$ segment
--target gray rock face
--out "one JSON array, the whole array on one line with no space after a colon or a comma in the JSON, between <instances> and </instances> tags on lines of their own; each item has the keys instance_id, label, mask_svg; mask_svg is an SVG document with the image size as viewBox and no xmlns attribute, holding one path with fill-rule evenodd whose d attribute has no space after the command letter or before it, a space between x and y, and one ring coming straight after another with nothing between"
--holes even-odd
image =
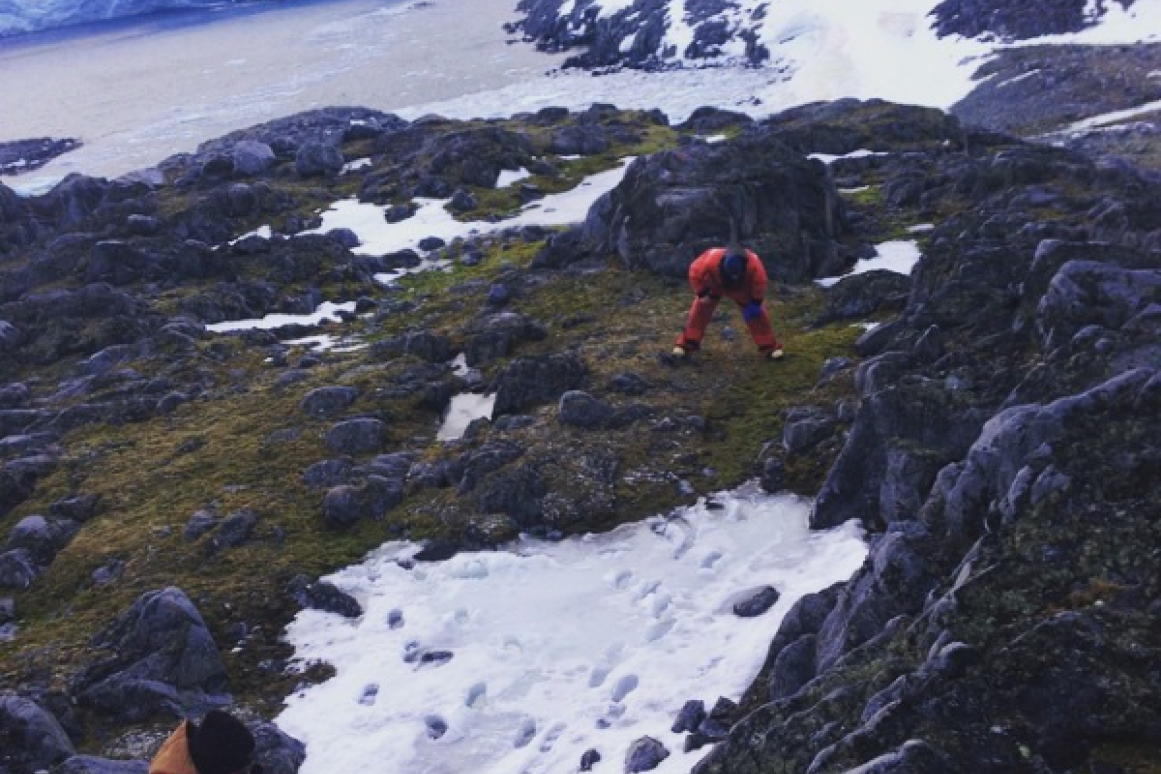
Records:
<instances>
[{"instance_id":1,"label":"gray rock face","mask_svg":"<svg viewBox=\"0 0 1161 774\"><path fill-rule=\"evenodd\" d=\"M764 260L768 274L775 280L799 282L815 277L831 266L844 225L840 200L824 168L785 147L769 129L752 131L732 141L709 145L693 145L634 161L620 184L590 207L580 238L591 253L616 254L630 268L646 268L667 276L685 278L689 264L705 249L722 245L733 233Z\"/></svg>"},{"instance_id":2,"label":"gray rock face","mask_svg":"<svg viewBox=\"0 0 1161 774\"><path fill-rule=\"evenodd\" d=\"M342 485L331 488L324 497L323 506L323 519L327 527L337 529L346 528L365 518L379 519L388 511L403 501L404 495L401 485L380 476L370 475L363 483L356 485Z\"/></svg>"},{"instance_id":3,"label":"gray rock face","mask_svg":"<svg viewBox=\"0 0 1161 774\"><path fill-rule=\"evenodd\" d=\"M902 310L906 303L910 285L910 278L897 272L882 270L875 270L845 277L828 291L826 307L816 321L816 325L824 325L837 320L863 319L878 312Z\"/></svg>"},{"instance_id":4,"label":"gray rock face","mask_svg":"<svg viewBox=\"0 0 1161 774\"><path fill-rule=\"evenodd\" d=\"M305 758L305 744L286 734L272 723L259 723L251 729L255 739L255 759L262 764L264 771L270 774L297 774Z\"/></svg>"},{"instance_id":5,"label":"gray rock face","mask_svg":"<svg viewBox=\"0 0 1161 774\"><path fill-rule=\"evenodd\" d=\"M360 604L354 598L330 582L321 580L312 582L305 576L299 576L292 580L291 589L296 601L305 608L316 609L335 613L347 618L356 618L362 615L363 611Z\"/></svg>"},{"instance_id":6,"label":"gray rock face","mask_svg":"<svg viewBox=\"0 0 1161 774\"><path fill-rule=\"evenodd\" d=\"M736 615L743 618L757 617L768 611L780 599L780 593L774 587L766 586L745 599L733 604L733 610Z\"/></svg>"},{"instance_id":7,"label":"gray rock face","mask_svg":"<svg viewBox=\"0 0 1161 774\"><path fill-rule=\"evenodd\" d=\"M142 760L131 761L125 760L112 760L86 755L78 755L67 759L56 770L57 774L148 774L149 768L149 762Z\"/></svg>"},{"instance_id":8,"label":"gray rock face","mask_svg":"<svg viewBox=\"0 0 1161 774\"><path fill-rule=\"evenodd\" d=\"M0 553L0 588L9 589L28 589L40 574L39 570L30 552L22 547Z\"/></svg>"},{"instance_id":9,"label":"gray rock face","mask_svg":"<svg viewBox=\"0 0 1161 774\"><path fill-rule=\"evenodd\" d=\"M250 539L259 521L259 516L254 510L244 509L229 514L213 532L210 538L205 542L204 551L207 556L212 556L224 550L238 546Z\"/></svg>"},{"instance_id":10,"label":"gray rock face","mask_svg":"<svg viewBox=\"0 0 1161 774\"><path fill-rule=\"evenodd\" d=\"M148 257L127 242L116 240L110 240L96 243L92 250L85 278L86 283L107 282L113 285L125 285L142 278L149 263Z\"/></svg>"},{"instance_id":11,"label":"gray rock face","mask_svg":"<svg viewBox=\"0 0 1161 774\"><path fill-rule=\"evenodd\" d=\"M646 736L634 741L626 755L624 771L628 774L653 770L670 754L667 748L659 741L651 737Z\"/></svg>"},{"instance_id":12,"label":"gray rock face","mask_svg":"<svg viewBox=\"0 0 1161 774\"><path fill-rule=\"evenodd\" d=\"M192 514L183 531L184 538L188 541L195 541L205 534L216 528L220 523L220 518L215 512L208 510L200 510Z\"/></svg>"},{"instance_id":13,"label":"gray rock face","mask_svg":"<svg viewBox=\"0 0 1161 774\"><path fill-rule=\"evenodd\" d=\"M324 386L312 390L305 395L300 406L301 410L309 416L317 418L330 418L337 415L354 403L358 396L358 390L352 387L334 386Z\"/></svg>"},{"instance_id":14,"label":"gray rock face","mask_svg":"<svg viewBox=\"0 0 1161 774\"><path fill-rule=\"evenodd\" d=\"M987 422L963 462L942 470L934 487L926 518L944 528L949 536L961 543L974 539L982 531L990 502L998 503L1006 497L1011 501L1022 498L1020 472L1030 464L1035 464L1035 456L1043 449L1050 446L1068 427L1084 421L1086 417L1103 412L1111 404L1129 399L1140 392L1154 375L1153 371L1138 369L1118 376L1079 395L1065 397L1046 406L1022 406L1004 410Z\"/></svg>"},{"instance_id":15,"label":"gray rock face","mask_svg":"<svg viewBox=\"0 0 1161 774\"><path fill-rule=\"evenodd\" d=\"M76 680L75 690L81 701L124 721L136 721L158 713L179 716L199 712L225 702L224 692L228 679L218 649L199 612L181 590L171 587L143 594L121 617L95 638L94 645L113 651L110 658L85 670Z\"/></svg>"},{"instance_id":16,"label":"gray rock face","mask_svg":"<svg viewBox=\"0 0 1161 774\"><path fill-rule=\"evenodd\" d=\"M445 336L428 331L412 331L395 338L377 342L373 346L372 351L377 358L388 358L406 354L413 355L429 363L444 363L451 359L455 354L450 340Z\"/></svg>"},{"instance_id":17,"label":"gray rock face","mask_svg":"<svg viewBox=\"0 0 1161 774\"><path fill-rule=\"evenodd\" d=\"M303 471L302 478L304 483L313 488L327 488L347 483L351 476L353 464L349 459L327 459L313 464Z\"/></svg>"},{"instance_id":18,"label":"gray rock face","mask_svg":"<svg viewBox=\"0 0 1161 774\"><path fill-rule=\"evenodd\" d=\"M677 58L712 63L724 57L725 44L736 39L744 42L743 60L753 65L766 60L770 54L765 46L757 42L757 29L762 17L761 7L743 15L730 4L715 2L692 2L684 4L682 21L693 32L689 42L682 51L664 43L671 24L666 0L641 0L611 13L598 13L596 0L584 0L568 6L567 14L559 14L562 4L557 0L528 0L519 7L527 15L518 26L543 49L552 51L577 50L582 52L565 60L565 67L601 68L617 65L646 69L660 68Z\"/></svg>"},{"instance_id":19,"label":"gray rock face","mask_svg":"<svg viewBox=\"0 0 1161 774\"><path fill-rule=\"evenodd\" d=\"M332 176L338 174L345 163L341 152L334 144L327 142L311 141L305 143L299 147L295 160L296 170L300 177L306 178Z\"/></svg>"},{"instance_id":20,"label":"gray rock face","mask_svg":"<svg viewBox=\"0 0 1161 774\"><path fill-rule=\"evenodd\" d=\"M23 336L18 328L11 323L5 320L0 320L0 352L7 352L16 350L23 341Z\"/></svg>"},{"instance_id":21,"label":"gray rock face","mask_svg":"<svg viewBox=\"0 0 1161 774\"><path fill-rule=\"evenodd\" d=\"M1052 279L1039 305L1036 324L1047 350L1071 340L1083 327L1094 325L1113 330L1119 329L1150 305L1161 304L1161 270L1130 270L1091 261L1070 261L1062 266Z\"/></svg>"},{"instance_id":22,"label":"gray rock face","mask_svg":"<svg viewBox=\"0 0 1161 774\"><path fill-rule=\"evenodd\" d=\"M493 411L493 417L519 412L527 407L556 399L566 391L579 387L587 372L587 368L577 355L569 353L529 358L516 358L498 378L497 393Z\"/></svg>"},{"instance_id":23,"label":"gray rock face","mask_svg":"<svg viewBox=\"0 0 1161 774\"><path fill-rule=\"evenodd\" d=\"M1102 5L1093 10L1082 0L1032 0L1014 6L997 0L946 0L932 10L938 35L958 35L976 37L990 33L1002 40L1020 40L1048 35L1077 32L1097 22L1106 10Z\"/></svg>"},{"instance_id":24,"label":"gray rock face","mask_svg":"<svg viewBox=\"0 0 1161 774\"><path fill-rule=\"evenodd\" d=\"M588 429L596 429L606 426L612 418L615 409L609 404L600 400L585 392L578 390L571 390L566 392L561 396L558 406L558 421L564 425Z\"/></svg>"},{"instance_id":25,"label":"gray rock face","mask_svg":"<svg viewBox=\"0 0 1161 774\"><path fill-rule=\"evenodd\" d=\"M379 451L387 440L387 424L381 420L368 417L347 420L334 425L327 433L325 439L327 444L334 452L342 454L357 454Z\"/></svg>"},{"instance_id":26,"label":"gray rock face","mask_svg":"<svg viewBox=\"0 0 1161 774\"><path fill-rule=\"evenodd\" d=\"M927 450L923 456L912 456L913 464L923 466L919 474L892 477L889 501L896 504L901 498L926 497L925 491L905 492L900 489L907 482L917 487L930 483L942 463L965 453L983 425L984 417L976 411L949 412L940 408L955 399L939 385L924 382L882 389L866 397L860 405L846 443L822 487L811 516L811 525L817 528L835 526L851 519L863 519L867 523L877 523L885 516L878 510L888 469L888 450L896 445ZM866 378L868 391L880 384L881 379ZM899 515L892 505L892 516Z\"/></svg>"},{"instance_id":27,"label":"gray rock face","mask_svg":"<svg viewBox=\"0 0 1161 774\"><path fill-rule=\"evenodd\" d=\"M14 771L20 769L31 771L50 767L75 754L74 746L55 717L35 702L12 694L1 694L0 699L0 740L4 741L3 751L0 755L0 764L14 766Z\"/></svg>"},{"instance_id":28,"label":"gray rock face","mask_svg":"<svg viewBox=\"0 0 1161 774\"><path fill-rule=\"evenodd\" d=\"M11 549L23 548L27 550L34 561L42 565L50 564L58 552L69 542L79 529L78 523L65 519L47 519L41 515L37 514L26 517L16 524L9 533L4 548Z\"/></svg>"},{"instance_id":29,"label":"gray rock face","mask_svg":"<svg viewBox=\"0 0 1161 774\"><path fill-rule=\"evenodd\" d=\"M0 409L21 409L28 408L31 403L31 392L27 385L20 383L13 383L0 387ZM0 338L4 337L3 328L6 323L0 322ZM0 344L0 350L4 345Z\"/></svg>"},{"instance_id":30,"label":"gray rock face","mask_svg":"<svg viewBox=\"0 0 1161 774\"><path fill-rule=\"evenodd\" d=\"M513 353L519 345L525 342L543 340L547 334L543 327L524 315L513 312L500 312L484 316L474 321L465 328L464 359L469 366L476 367L489 363L499 358L506 357Z\"/></svg>"},{"instance_id":31,"label":"gray rock face","mask_svg":"<svg viewBox=\"0 0 1161 774\"><path fill-rule=\"evenodd\" d=\"M276 157L274 151L267 143L251 140L244 140L237 143L234 147L232 157L235 174L243 176L253 176L260 175L276 163Z\"/></svg>"}]
</instances>

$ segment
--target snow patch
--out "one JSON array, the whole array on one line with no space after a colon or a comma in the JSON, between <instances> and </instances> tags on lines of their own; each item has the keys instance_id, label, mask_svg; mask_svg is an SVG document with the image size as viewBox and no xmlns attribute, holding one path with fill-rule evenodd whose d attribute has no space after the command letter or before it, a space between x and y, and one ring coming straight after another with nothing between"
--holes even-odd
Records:
<instances>
[{"instance_id":1,"label":"snow patch","mask_svg":"<svg viewBox=\"0 0 1161 774\"><path fill-rule=\"evenodd\" d=\"M219 333L255 329L267 330L293 324L306 325L317 325L324 321L341 322L340 312L351 312L355 311L356 301L342 303L324 302L312 314L269 314L262 318L227 321L206 325L208 331Z\"/></svg>"},{"instance_id":2,"label":"snow patch","mask_svg":"<svg viewBox=\"0 0 1161 774\"><path fill-rule=\"evenodd\" d=\"M876 245L874 258L858 260L850 272L840 276L817 279L816 284L825 287L831 287L847 277L875 270L886 270L908 275L921 256L917 242L909 240L895 240Z\"/></svg>"},{"instance_id":3,"label":"snow patch","mask_svg":"<svg viewBox=\"0 0 1161 774\"><path fill-rule=\"evenodd\" d=\"M635 739L648 735L664 743L672 754L654 771L659 774L687 773L707 750L683 752L684 736L669 731L677 712L688 699L738 698L758 671L785 612L804 595L850 577L867 555L856 523L823 532L809 531L807 500L763 495L753 484L696 505L609 532L553 542L525 539L493 552L464 552L440 563L409 563L419 546L389 542L358 565L326 578L359 600L365 614L356 621L315 610L302 610L286 632L300 665L317 659L335 666L334 678L294 693L276 723L307 746L301 774L368 769L387 772L523 772L539 774L575 771L585 751L596 748L613 769ZM783 595L771 610L754 618L738 618L730 607L741 596L770 584Z\"/></svg>"}]
</instances>

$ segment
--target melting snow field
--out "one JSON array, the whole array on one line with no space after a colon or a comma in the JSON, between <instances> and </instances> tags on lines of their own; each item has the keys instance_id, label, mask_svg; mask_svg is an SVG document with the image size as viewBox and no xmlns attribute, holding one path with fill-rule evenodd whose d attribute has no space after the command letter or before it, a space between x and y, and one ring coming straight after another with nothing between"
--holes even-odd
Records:
<instances>
[{"instance_id":1,"label":"melting snow field","mask_svg":"<svg viewBox=\"0 0 1161 774\"><path fill-rule=\"evenodd\" d=\"M277 725L308 745L302 774L357 770L417 774L576 772L583 754L593 748L603 757L598 770L621 771L630 743L646 735L661 741L672 753L656 771L665 774L687 771L707 750L682 753L684 737L668 730L685 701L702 698L709 709L720 695L736 700L756 673L784 614L799 597L848 578L867 555L861 531L853 524L814 534L807 529L808 501L785 496L767 496L749 487L717 497L718 508L700 504L610 532L557 542L521 541L497 552L459 554L446 562L413 564L407 561L419 548L411 543L388 543L359 564L327 578L358 598L366 612L354 621L312 609L300 613L287 632L300 662L322 659L336 667L333 679L290 696ZM783 594L773 609L753 619L736 617L731 606L769 584Z\"/></svg>"},{"instance_id":2,"label":"melting snow field","mask_svg":"<svg viewBox=\"0 0 1161 774\"><path fill-rule=\"evenodd\" d=\"M394 223L387 222L384 217L386 207L351 199L340 200L321 213L322 223L318 228L304 233L324 233L339 228L351 229L358 237L361 244L352 251L359 254L381 256L408 249L422 253L418 245L426 237L438 237L447 242L472 235L481 235L505 229L533 225L548 227L582 222L592 204L603 194L615 187L622 179L628 165L636 157L624 157L618 167L588 177L571 190L546 196L525 206L517 216L496 222L484 221L457 221L445 207L449 199L414 198L418 209L412 216Z\"/></svg>"}]
</instances>

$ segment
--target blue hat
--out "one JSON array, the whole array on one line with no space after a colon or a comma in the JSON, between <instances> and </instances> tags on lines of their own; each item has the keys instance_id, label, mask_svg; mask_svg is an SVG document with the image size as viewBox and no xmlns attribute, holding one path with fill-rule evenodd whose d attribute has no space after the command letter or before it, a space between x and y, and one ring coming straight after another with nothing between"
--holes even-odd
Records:
<instances>
[{"instance_id":1,"label":"blue hat","mask_svg":"<svg viewBox=\"0 0 1161 774\"><path fill-rule=\"evenodd\" d=\"M724 256L720 265L720 269L724 283L729 286L732 286L740 284L745 274L747 259L743 253L734 251L728 251Z\"/></svg>"}]
</instances>

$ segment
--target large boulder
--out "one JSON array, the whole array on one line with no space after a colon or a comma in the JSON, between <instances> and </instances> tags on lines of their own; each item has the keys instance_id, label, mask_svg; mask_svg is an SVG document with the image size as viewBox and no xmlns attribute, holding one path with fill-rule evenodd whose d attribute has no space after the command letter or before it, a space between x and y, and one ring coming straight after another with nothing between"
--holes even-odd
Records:
<instances>
[{"instance_id":1,"label":"large boulder","mask_svg":"<svg viewBox=\"0 0 1161 774\"><path fill-rule=\"evenodd\" d=\"M296 154L295 163L296 170L300 177L306 178L332 176L338 174L345 162L342 154L338 147L331 143L318 141L311 141L300 146Z\"/></svg>"},{"instance_id":2,"label":"large boulder","mask_svg":"<svg viewBox=\"0 0 1161 774\"><path fill-rule=\"evenodd\" d=\"M487 364L497 359L508 356L523 342L543 340L548 334L543 326L525 315L513 312L500 312L481 317L472 321L464 330L464 351L466 364L473 367Z\"/></svg>"},{"instance_id":3,"label":"large boulder","mask_svg":"<svg viewBox=\"0 0 1161 774\"><path fill-rule=\"evenodd\" d=\"M75 754L74 746L56 718L34 701L12 694L0 694L0 771L34 771L50 767Z\"/></svg>"},{"instance_id":4,"label":"large boulder","mask_svg":"<svg viewBox=\"0 0 1161 774\"><path fill-rule=\"evenodd\" d=\"M183 717L228 703L227 689L228 677L217 647L199 611L180 589L170 588L144 593L129 609L95 637L94 646L111 651L110 657L85 669L74 679L74 692L81 703L95 708L121 721L135 722L160 714Z\"/></svg>"},{"instance_id":5,"label":"large boulder","mask_svg":"<svg viewBox=\"0 0 1161 774\"><path fill-rule=\"evenodd\" d=\"M629 268L646 268L668 276L685 278L689 264L705 249L721 245L734 236L754 250L763 260L772 279L797 283L821 275L834 261L844 222L842 205L825 166L808 160L779 141L772 131L755 129L731 141L713 144L695 144L637 159L630 165L622 182L592 205L582 229L582 240L591 254L615 254Z\"/></svg>"},{"instance_id":6,"label":"large boulder","mask_svg":"<svg viewBox=\"0 0 1161 774\"><path fill-rule=\"evenodd\" d=\"M587 374L587 369L583 361L572 352L556 355L518 358L511 363L498 378L495 404L493 410L493 417L499 417L505 414L517 413L526 407L558 399L566 391L578 388Z\"/></svg>"},{"instance_id":7,"label":"large boulder","mask_svg":"<svg viewBox=\"0 0 1161 774\"><path fill-rule=\"evenodd\" d=\"M300 409L309 416L317 418L327 418L336 416L353 403L358 398L358 390L352 387L338 386L324 386L312 390L305 395L300 404Z\"/></svg>"},{"instance_id":8,"label":"large boulder","mask_svg":"<svg viewBox=\"0 0 1161 774\"><path fill-rule=\"evenodd\" d=\"M339 422L326 433L325 442L334 451L341 454L355 454L379 451L386 441L388 429L386 423L373 417L360 417Z\"/></svg>"},{"instance_id":9,"label":"large boulder","mask_svg":"<svg viewBox=\"0 0 1161 774\"><path fill-rule=\"evenodd\" d=\"M337 529L348 528L364 518L381 519L386 512L400 503L405 496L400 483L375 475L370 475L363 483L355 485L341 485L331 488L324 497L323 506L323 521L328 528Z\"/></svg>"},{"instance_id":10,"label":"large boulder","mask_svg":"<svg viewBox=\"0 0 1161 774\"><path fill-rule=\"evenodd\" d=\"M268 144L254 140L244 140L237 143L233 148L232 157L234 174L242 176L253 176L261 174L275 164L277 159L273 150Z\"/></svg>"}]
</instances>

